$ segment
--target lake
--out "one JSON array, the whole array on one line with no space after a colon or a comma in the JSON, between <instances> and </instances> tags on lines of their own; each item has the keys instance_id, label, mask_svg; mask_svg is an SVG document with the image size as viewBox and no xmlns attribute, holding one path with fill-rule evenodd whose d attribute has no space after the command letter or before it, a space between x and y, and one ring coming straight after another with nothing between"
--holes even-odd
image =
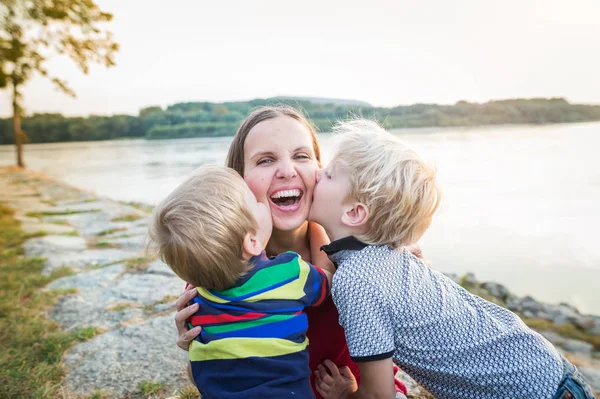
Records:
<instances>
[{"instance_id":1,"label":"lake","mask_svg":"<svg viewBox=\"0 0 600 399\"><path fill-rule=\"evenodd\" d=\"M539 300L552 303L567 302L578 307L582 312L600 314L600 215L600 123L541 126L508 126L449 129L416 129L393 132L418 149L437 164L444 195L442 208L421 243L424 253L438 270L457 273L474 272L479 280L495 281L504 284L517 295L530 295ZM29 168L116 200L155 204L199 165L207 163L223 164L231 137L153 141L142 140L40 144L26 145L25 160ZM0 165L14 165L14 146L0 146ZM331 136L321 135L325 160L331 152Z\"/></svg>"}]
</instances>

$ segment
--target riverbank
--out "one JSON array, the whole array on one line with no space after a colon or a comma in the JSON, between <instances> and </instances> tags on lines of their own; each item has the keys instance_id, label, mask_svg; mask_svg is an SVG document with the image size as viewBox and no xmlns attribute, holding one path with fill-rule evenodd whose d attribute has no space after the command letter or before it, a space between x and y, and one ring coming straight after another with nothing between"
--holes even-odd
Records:
<instances>
[{"instance_id":1,"label":"riverbank","mask_svg":"<svg viewBox=\"0 0 600 399\"><path fill-rule=\"evenodd\" d=\"M10 370L0 385L9 390L4 396L86 398L197 397L186 379L184 368L187 354L174 345L176 333L173 321L175 296L181 291L183 284L164 263L144 256L144 239L149 216L149 208L105 199L34 172L12 168L0 168L0 203L3 219L13 235L2 238L2 280L12 282L1 288L15 301L2 303L2 369ZM571 306L542 304L529 297L517 298L499 284L478 282L473 275L451 277L471 291L520 313L525 321L557 346L586 376L596 391L600 391L600 317L583 315ZM400 375L410 388L411 398L427 397L406 375ZM50 377L44 395L33 395L34 385ZM23 348L34 348L28 356L15 357ZM31 375L18 374L28 368L34 369ZM51 365L53 372L51 377L46 372ZM49 344L53 350L47 356Z\"/></svg>"}]
</instances>

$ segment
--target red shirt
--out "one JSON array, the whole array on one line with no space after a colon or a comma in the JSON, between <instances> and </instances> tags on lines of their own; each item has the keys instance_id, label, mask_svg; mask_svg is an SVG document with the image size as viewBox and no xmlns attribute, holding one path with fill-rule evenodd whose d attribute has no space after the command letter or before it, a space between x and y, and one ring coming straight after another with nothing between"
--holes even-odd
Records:
<instances>
[{"instance_id":1,"label":"red shirt","mask_svg":"<svg viewBox=\"0 0 600 399\"><path fill-rule=\"evenodd\" d=\"M354 375L359 385L360 383L360 376L357 364L351 360L345 337L344 329L339 325L338 318L338 313L331 296L321 305L317 307L306 308L305 311L308 317L308 325L307 336L309 340L308 350L309 354L309 366L311 370L311 383L315 395L317 399L323 399L314 388L314 372L319 364L328 359L334 363L339 367L348 366L351 371ZM396 391L407 395L407 390L404 384L400 381L395 379ZM394 376L399 369L394 364Z\"/></svg>"}]
</instances>

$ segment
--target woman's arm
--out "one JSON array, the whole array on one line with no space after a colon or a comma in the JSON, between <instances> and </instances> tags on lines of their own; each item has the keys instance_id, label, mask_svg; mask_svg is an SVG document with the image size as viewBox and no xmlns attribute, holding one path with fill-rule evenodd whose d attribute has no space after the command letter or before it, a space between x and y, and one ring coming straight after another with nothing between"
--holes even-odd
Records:
<instances>
[{"instance_id":1,"label":"woman's arm","mask_svg":"<svg viewBox=\"0 0 600 399\"><path fill-rule=\"evenodd\" d=\"M182 349L188 351L191 343L201 332L201 327L194 327L191 331L188 327L187 320L195 313L199 310L199 305L196 303L189 305L192 300L198 293L195 287L187 287L185 292L176 300L176 307L175 322L178 332L178 336L177 345Z\"/></svg>"},{"instance_id":2,"label":"woman's arm","mask_svg":"<svg viewBox=\"0 0 600 399\"><path fill-rule=\"evenodd\" d=\"M320 225L313 222L309 222L309 232L310 236L309 239L310 245L311 263L332 274L335 272L335 268L332 263L324 252L320 250L321 246L331 243L324 229Z\"/></svg>"}]
</instances>

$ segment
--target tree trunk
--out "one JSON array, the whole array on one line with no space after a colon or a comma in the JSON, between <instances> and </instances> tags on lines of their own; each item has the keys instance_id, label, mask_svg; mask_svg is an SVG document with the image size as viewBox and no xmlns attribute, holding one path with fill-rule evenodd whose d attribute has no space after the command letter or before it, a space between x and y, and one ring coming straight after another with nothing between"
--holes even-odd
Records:
<instances>
[{"instance_id":1,"label":"tree trunk","mask_svg":"<svg viewBox=\"0 0 600 399\"><path fill-rule=\"evenodd\" d=\"M20 111L21 109L18 103L19 94L18 91L18 85L13 81L13 123L15 139L16 151L17 166L24 168L25 167L23 159L23 146L22 139L23 135L21 129L21 118Z\"/></svg>"}]
</instances>

